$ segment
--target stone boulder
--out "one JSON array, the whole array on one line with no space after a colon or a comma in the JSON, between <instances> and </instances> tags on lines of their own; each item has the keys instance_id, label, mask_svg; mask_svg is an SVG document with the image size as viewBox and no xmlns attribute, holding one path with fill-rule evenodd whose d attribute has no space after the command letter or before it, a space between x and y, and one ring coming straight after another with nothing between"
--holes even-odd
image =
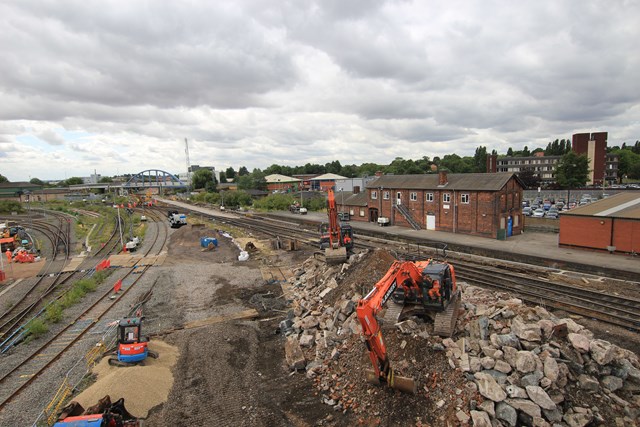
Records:
<instances>
[{"instance_id":1,"label":"stone boulder","mask_svg":"<svg viewBox=\"0 0 640 427\"><path fill-rule=\"evenodd\" d=\"M488 374L483 372L479 372L474 375L480 394L485 397L495 402L500 402L504 400L507 396L505 392L492 376Z\"/></svg>"},{"instance_id":2,"label":"stone boulder","mask_svg":"<svg viewBox=\"0 0 640 427\"><path fill-rule=\"evenodd\" d=\"M606 365L612 362L615 354L614 346L610 343L606 341L597 339L590 342L591 358L597 363L602 366Z\"/></svg>"},{"instance_id":3,"label":"stone boulder","mask_svg":"<svg viewBox=\"0 0 640 427\"><path fill-rule=\"evenodd\" d=\"M568 340L576 350L583 354L588 353L590 349L590 344L589 339L585 336L581 334L573 333L568 333Z\"/></svg>"}]
</instances>

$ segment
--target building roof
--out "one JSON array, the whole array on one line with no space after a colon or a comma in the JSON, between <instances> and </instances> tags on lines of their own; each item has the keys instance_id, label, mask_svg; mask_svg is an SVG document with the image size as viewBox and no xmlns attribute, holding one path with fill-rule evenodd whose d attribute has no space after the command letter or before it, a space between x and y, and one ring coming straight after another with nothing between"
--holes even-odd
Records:
<instances>
[{"instance_id":1,"label":"building roof","mask_svg":"<svg viewBox=\"0 0 640 427\"><path fill-rule=\"evenodd\" d=\"M265 181L266 179L267 184L280 183L298 182L301 181L300 179L286 176L285 175L277 174L271 174L273 175L269 175L265 176Z\"/></svg>"},{"instance_id":2,"label":"building roof","mask_svg":"<svg viewBox=\"0 0 640 427\"><path fill-rule=\"evenodd\" d=\"M503 188L513 176L523 185L515 173L481 173L455 174L447 173L447 185L439 186L439 174L401 175L384 175L366 185L366 188L374 189L378 188L399 189L436 190L455 190L484 191L497 191Z\"/></svg>"},{"instance_id":3,"label":"building roof","mask_svg":"<svg viewBox=\"0 0 640 427\"><path fill-rule=\"evenodd\" d=\"M28 189L26 188L38 189L43 187L40 185L33 184L29 182L2 182L4 183L0 183L0 189L3 188L23 188Z\"/></svg>"},{"instance_id":4,"label":"building roof","mask_svg":"<svg viewBox=\"0 0 640 427\"><path fill-rule=\"evenodd\" d=\"M331 173L328 173L321 175L311 179L309 180L317 180L324 181L333 180L346 179L346 177Z\"/></svg>"},{"instance_id":5,"label":"building roof","mask_svg":"<svg viewBox=\"0 0 640 427\"><path fill-rule=\"evenodd\" d=\"M345 196L344 205L351 206L367 206L368 202L368 194L365 192L361 192L354 194L351 192L345 192Z\"/></svg>"},{"instance_id":6,"label":"building roof","mask_svg":"<svg viewBox=\"0 0 640 427\"><path fill-rule=\"evenodd\" d=\"M634 191L625 191L601 200L585 205L577 207L569 211L560 213L563 215L572 216L590 216L616 218L640 219L640 192Z\"/></svg>"}]
</instances>

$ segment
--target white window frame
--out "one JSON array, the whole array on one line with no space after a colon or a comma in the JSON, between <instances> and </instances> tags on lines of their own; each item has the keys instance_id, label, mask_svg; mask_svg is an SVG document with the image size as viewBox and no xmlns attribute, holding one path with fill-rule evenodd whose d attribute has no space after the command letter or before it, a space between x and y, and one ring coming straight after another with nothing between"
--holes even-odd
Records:
<instances>
[{"instance_id":1,"label":"white window frame","mask_svg":"<svg viewBox=\"0 0 640 427\"><path fill-rule=\"evenodd\" d=\"M450 203L451 201L451 193L443 193L443 202L446 203Z\"/></svg>"},{"instance_id":2,"label":"white window frame","mask_svg":"<svg viewBox=\"0 0 640 427\"><path fill-rule=\"evenodd\" d=\"M411 192L410 195L410 201L417 201L417 192Z\"/></svg>"},{"instance_id":3,"label":"white window frame","mask_svg":"<svg viewBox=\"0 0 640 427\"><path fill-rule=\"evenodd\" d=\"M377 200L378 197L377 190L372 190L371 197L373 200Z\"/></svg>"},{"instance_id":4,"label":"white window frame","mask_svg":"<svg viewBox=\"0 0 640 427\"><path fill-rule=\"evenodd\" d=\"M390 196L390 192L388 191L384 191L383 194L383 199L385 200L389 200Z\"/></svg>"},{"instance_id":5,"label":"white window frame","mask_svg":"<svg viewBox=\"0 0 640 427\"><path fill-rule=\"evenodd\" d=\"M434 193L426 193L426 194L425 198L426 202L433 202L434 200Z\"/></svg>"},{"instance_id":6,"label":"white window frame","mask_svg":"<svg viewBox=\"0 0 640 427\"><path fill-rule=\"evenodd\" d=\"M470 194L468 193L462 193L461 196L461 203L464 204L469 204L470 202Z\"/></svg>"}]
</instances>

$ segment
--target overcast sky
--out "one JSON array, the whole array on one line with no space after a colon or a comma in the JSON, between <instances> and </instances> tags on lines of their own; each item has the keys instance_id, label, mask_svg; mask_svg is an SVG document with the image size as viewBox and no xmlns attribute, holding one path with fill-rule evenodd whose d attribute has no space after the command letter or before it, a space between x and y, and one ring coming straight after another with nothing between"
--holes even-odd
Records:
<instances>
[{"instance_id":1,"label":"overcast sky","mask_svg":"<svg viewBox=\"0 0 640 427\"><path fill-rule=\"evenodd\" d=\"M348 0L216 1L2 0L0 12L0 173L10 180L59 179L96 173L106 176L156 169L177 173L186 171L185 138L189 141L190 163L225 168L265 168L274 163L293 166L338 160L343 164L388 163L397 157L413 159L451 154L472 155L479 144L503 154L509 149L536 148L579 132L608 131L610 146L640 140L640 1L394 1Z\"/></svg>"}]
</instances>

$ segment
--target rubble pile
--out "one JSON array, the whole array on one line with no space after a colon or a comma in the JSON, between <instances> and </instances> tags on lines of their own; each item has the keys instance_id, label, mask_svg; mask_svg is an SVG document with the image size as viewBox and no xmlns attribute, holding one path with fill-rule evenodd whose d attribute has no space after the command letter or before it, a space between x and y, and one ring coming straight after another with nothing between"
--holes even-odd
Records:
<instances>
[{"instance_id":1,"label":"rubble pile","mask_svg":"<svg viewBox=\"0 0 640 427\"><path fill-rule=\"evenodd\" d=\"M528 307L521 300L498 294L467 286L464 297L466 312L459 322L464 331L460 338L443 340L451 367L462 371L469 382L474 384L483 400L469 410L475 426L491 426L496 419L506 426L527 425L540 426L563 425L578 427L589 425L633 425L640 413L640 364L636 354L601 339L594 339L593 334L570 318L558 318L542 307Z\"/></svg>"},{"instance_id":2,"label":"rubble pile","mask_svg":"<svg viewBox=\"0 0 640 427\"><path fill-rule=\"evenodd\" d=\"M433 323L414 317L384 330L384 336L394 368L398 375L414 377L418 384L418 393L414 395L401 394L387 387L373 386L366 381L365 371L371 365L361 338L361 329L355 311L358 302L386 272L394 259L388 252L378 250L352 256L347 264L332 267L312 258L305 261L290 280L288 296L293 305L288 315L280 324L280 331L286 337L285 356L290 369L304 373L313 381L320 399L338 411L354 414L363 424L404 420L414 425L543 426L634 425L640 414L640 363L634 353L600 339L570 318L559 319L541 307L529 307L517 299L460 283L463 304L454 338L444 340L433 335Z\"/></svg>"}]
</instances>

